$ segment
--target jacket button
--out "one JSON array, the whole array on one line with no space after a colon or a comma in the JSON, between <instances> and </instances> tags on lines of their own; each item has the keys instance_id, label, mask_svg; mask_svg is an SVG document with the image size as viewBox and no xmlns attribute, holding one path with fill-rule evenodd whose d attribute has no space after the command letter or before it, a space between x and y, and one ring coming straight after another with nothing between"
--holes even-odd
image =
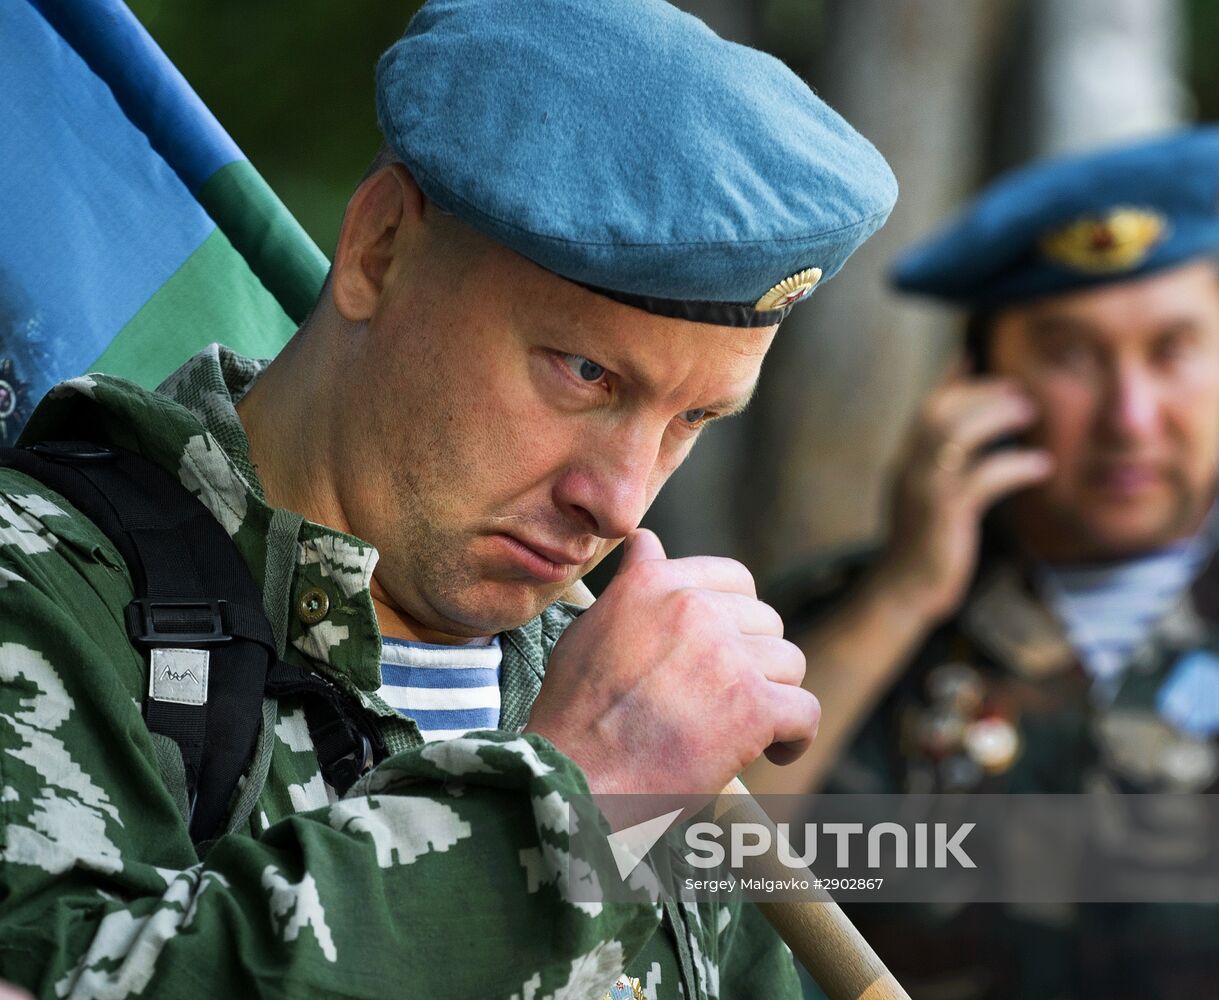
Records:
<instances>
[{"instance_id":1,"label":"jacket button","mask_svg":"<svg viewBox=\"0 0 1219 1000\"><path fill-rule=\"evenodd\" d=\"M325 591L320 588L314 587L306 590L300 595L297 605L297 613L300 620L305 624L310 626L318 624L327 616L330 606L329 598Z\"/></svg>"}]
</instances>

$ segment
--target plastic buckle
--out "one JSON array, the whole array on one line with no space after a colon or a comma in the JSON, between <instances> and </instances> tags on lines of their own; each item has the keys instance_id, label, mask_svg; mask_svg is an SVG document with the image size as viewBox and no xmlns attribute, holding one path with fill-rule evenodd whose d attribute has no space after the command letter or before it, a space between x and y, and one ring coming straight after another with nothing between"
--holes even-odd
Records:
<instances>
[{"instance_id":1,"label":"plastic buckle","mask_svg":"<svg viewBox=\"0 0 1219 1000\"><path fill-rule=\"evenodd\" d=\"M223 619L223 615L227 602L223 600L183 601L168 601L145 598L134 598L127 607L127 621L129 634L133 642L162 646L187 645L193 646L216 644L230 642L232 637L226 633ZM211 620L207 630L188 631L158 625L157 612L206 612Z\"/></svg>"},{"instance_id":2,"label":"plastic buckle","mask_svg":"<svg viewBox=\"0 0 1219 1000\"><path fill-rule=\"evenodd\" d=\"M355 782L372 770L375 763L373 745L365 734L357 732L361 745L343 756L322 765L323 778L340 796L346 793Z\"/></svg>"}]
</instances>

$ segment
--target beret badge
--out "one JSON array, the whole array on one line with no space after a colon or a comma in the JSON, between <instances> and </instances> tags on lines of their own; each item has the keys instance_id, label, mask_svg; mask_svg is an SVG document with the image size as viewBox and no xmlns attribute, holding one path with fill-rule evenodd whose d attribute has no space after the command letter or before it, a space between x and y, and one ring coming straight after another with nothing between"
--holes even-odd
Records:
<instances>
[{"instance_id":1,"label":"beret badge","mask_svg":"<svg viewBox=\"0 0 1219 1000\"><path fill-rule=\"evenodd\" d=\"M769 290L757 301L754 307L756 311L767 311L781 309L800 301L817 285L822 275L822 269L813 267L803 270L784 279Z\"/></svg>"},{"instance_id":2,"label":"beret badge","mask_svg":"<svg viewBox=\"0 0 1219 1000\"><path fill-rule=\"evenodd\" d=\"M1141 265L1168 230L1167 220L1159 213L1146 209L1123 206L1114 208L1100 216L1085 216L1050 232L1040 240L1040 250L1048 260L1076 271L1088 274L1109 274L1131 270Z\"/></svg>"}]
</instances>

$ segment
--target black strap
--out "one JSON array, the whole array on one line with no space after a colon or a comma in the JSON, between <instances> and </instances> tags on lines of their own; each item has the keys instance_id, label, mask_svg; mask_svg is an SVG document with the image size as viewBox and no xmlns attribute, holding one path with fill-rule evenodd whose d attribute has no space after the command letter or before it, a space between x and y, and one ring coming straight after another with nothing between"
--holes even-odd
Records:
<instances>
[{"instance_id":1,"label":"black strap","mask_svg":"<svg viewBox=\"0 0 1219 1000\"><path fill-rule=\"evenodd\" d=\"M277 662L274 636L263 610L261 593L227 532L202 504L165 470L131 451L76 441L39 443L21 448L0 450L0 463L22 471L55 490L94 522L115 545L129 568L135 596L124 612L130 640L152 658L175 648L208 650L208 677L205 703L183 704L148 697L144 716L149 729L169 737L180 746L193 805L189 828L195 844L214 838L227 815L235 788L253 753L261 723L263 693L276 697L290 693L302 696L325 780L341 794L385 751L374 728L356 701L316 675Z\"/></svg>"},{"instance_id":2,"label":"black strap","mask_svg":"<svg viewBox=\"0 0 1219 1000\"><path fill-rule=\"evenodd\" d=\"M208 650L209 669L206 702L196 705L146 699L145 720L150 729L173 739L181 750L193 806L190 823L192 839L199 843L214 836L226 814L236 785L253 752L261 720L261 702L268 667L275 657L274 639L261 607L261 596L231 539L209 511L165 470L132 452L81 442L46 442L3 452L0 461L34 477L60 493L98 526L115 544L131 572L135 599L125 612L130 639L145 651L178 647Z\"/></svg>"},{"instance_id":3,"label":"black strap","mask_svg":"<svg viewBox=\"0 0 1219 1000\"><path fill-rule=\"evenodd\" d=\"M270 696L278 698L291 695L301 698L304 704L306 719L324 781L340 795L344 794L356 780L386 756L386 748L379 733L355 698L315 674L279 660L268 674L266 690Z\"/></svg>"}]
</instances>

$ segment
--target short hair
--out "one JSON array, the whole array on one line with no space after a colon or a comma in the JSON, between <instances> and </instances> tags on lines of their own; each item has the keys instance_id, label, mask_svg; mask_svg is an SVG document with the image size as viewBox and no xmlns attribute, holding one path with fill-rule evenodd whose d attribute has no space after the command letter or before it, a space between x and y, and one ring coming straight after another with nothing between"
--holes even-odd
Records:
<instances>
[{"instance_id":1,"label":"short hair","mask_svg":"<svg viewBox=\"0 0 1219 1000\"><path fill-rule=\"evenodd\" d=\"M369 166L360 179L359 183L362 183L378 171L389 165L402 162L393 150L383 141Z\"/></svg>"}]
</instances>

